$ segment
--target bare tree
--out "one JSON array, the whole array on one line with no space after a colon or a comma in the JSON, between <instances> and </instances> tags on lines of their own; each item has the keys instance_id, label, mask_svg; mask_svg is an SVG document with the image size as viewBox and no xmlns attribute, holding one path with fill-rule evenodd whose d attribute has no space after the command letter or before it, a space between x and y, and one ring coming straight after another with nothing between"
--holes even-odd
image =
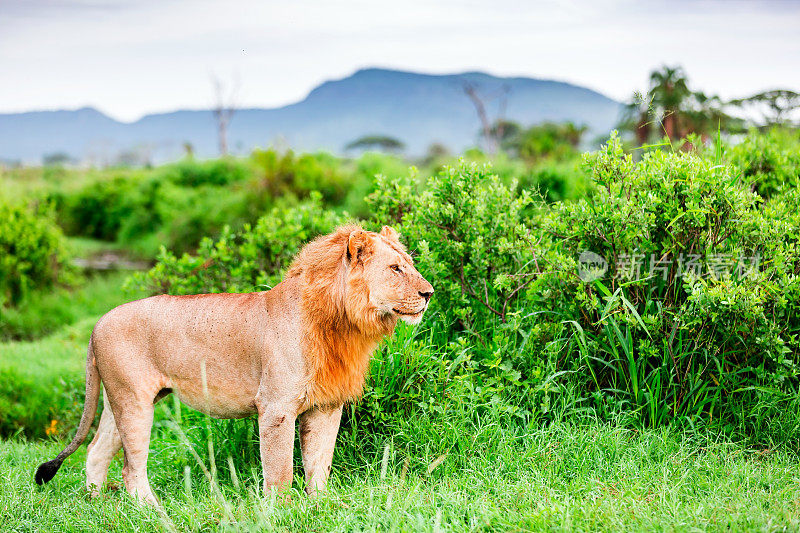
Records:
<instances>
[{"instance_id":1,"label":"bare tree","mask_svg":"<svg viewBox=\"0 0 800 533\"><path fill-rule=\"evenodd\" d=\"M466 80L462 82L462 87L465 93L470 99L474 106L482 127L483 136L486 141L489 153L493 155L499 150L499 139L503 136L502 126L494 129L493 124L500 124L504 118L508 95L510 91L510 85L504 84L501 88L498 94L485 96L480 94L477 87L472 83ZM485 102L496 98L500 98L496 120L491 120L487 111Z\"/></svg>"},{"instance_id":2,"label":"bare tree","mask_svg":"<svg viewBox=\"0 0 800 533\"><path fill-rule=\"evenodd\" d=\"M224 156L228 154L228 127L236 110L236 106L238 83L234 82L229 90L226 91L226 87L218 77L212 75L212 83L214 87L215 97L213 112L217 125L220 155Z\"/></svg>"}]
</instances>

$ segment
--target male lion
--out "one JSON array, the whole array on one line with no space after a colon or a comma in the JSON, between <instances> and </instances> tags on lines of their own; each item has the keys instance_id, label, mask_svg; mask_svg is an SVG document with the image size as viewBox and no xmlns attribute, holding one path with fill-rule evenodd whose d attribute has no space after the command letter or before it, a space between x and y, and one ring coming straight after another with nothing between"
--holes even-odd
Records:
<instances>
[{"instance_id":1,"label":"male lion","mask_svg":"<svg viewBox=\"0 0 800 533\"><path fill-rule=\"evenodd\" d=\"M295 420L299 418L302 458L309 495L325 489L344 402L360 397L371 354L380 340L393 332L398 317L412 324L419 323L433 293L432 285L418 273L394 229L384 226L379 234L347 225L306 245L295 259L284 280L269 291L249 294L207 294L191 296L156 296L121 305L103 316L94 327L88 346L85 406L75 438L56 458L39 466L35 478L38 485L51 480L63 462L85 440L95 415L102 385L106 402L95 437L89 446L86 468L86 487L95 496L106 479L109 463L121 447L124 451L123 480L128 491L138 499L158 506L147 479L147 459L155 402L172 392L191 407L218 418L241 418L257 413L265 492L291 485Z\"/></svg>"}]
</instances>

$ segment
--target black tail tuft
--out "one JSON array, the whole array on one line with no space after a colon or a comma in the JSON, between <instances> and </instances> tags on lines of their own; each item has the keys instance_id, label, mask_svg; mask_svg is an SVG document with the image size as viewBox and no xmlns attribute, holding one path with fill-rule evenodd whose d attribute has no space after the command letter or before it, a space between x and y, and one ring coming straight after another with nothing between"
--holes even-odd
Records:
<instances>
[{"instance_id":1,"label":"black tail tuft","mask_svg":"<svg viewBox=\"0 0 800 533\"><path fill-rule=\"evenodd\" d=\"M64 460L59 459L55 459L39 465L35 475L35 480L38 485L42 485L50 481L56 474Z\"/></svg>"}]
</instances>

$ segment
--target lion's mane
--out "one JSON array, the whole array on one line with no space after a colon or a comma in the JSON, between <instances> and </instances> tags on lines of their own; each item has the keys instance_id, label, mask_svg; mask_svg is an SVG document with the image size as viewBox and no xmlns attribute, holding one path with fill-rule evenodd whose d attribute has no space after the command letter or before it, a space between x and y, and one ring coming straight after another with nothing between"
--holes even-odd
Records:
<instances>
[{"instance_id":1,"label":"lion's mane","mask_svg":"<svg viewBox=\"0 0 800 533\"><path fill-rule=\"evenodd\" d=\"M301 289L302 329L302 347L310 367L306 401L311 405L337 405L361 396L371 354L381 339L393 332L396 322L395 316L380 313L370 305L368 288L363 276L363 259L371 256L371 239L365 238L359 257L352 257L348 250L350 234L364 231L356 225L348 225L339 228L332 234L319 237L308 244L300 251L287 273L287 278L299 276Z\"/></svg>"}]
</instances>

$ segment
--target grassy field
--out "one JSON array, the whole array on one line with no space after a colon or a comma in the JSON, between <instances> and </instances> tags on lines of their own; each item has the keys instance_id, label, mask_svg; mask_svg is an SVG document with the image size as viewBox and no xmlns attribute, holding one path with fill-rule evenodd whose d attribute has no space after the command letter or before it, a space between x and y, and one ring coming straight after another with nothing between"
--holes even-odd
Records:
<instances>
[{"instance_id":1,"label":"grassy field","mask_svg":"<svg viewBox=\"0 0 800 533\"><path fill-rule=\"evenodd\" d=\"M237 472L238 484L220 481L218 494L195 466L184 479L184 472L171 470L160 461L167 445L157 440L152 445L149 475L166 513L139 507L122 491L108 492L100 499L88 501L83 490L84 448L69 460L54 481L40 489L32 482L35 465L55 455L63 443L8 441L0 444L0 529L7 531L51 531L208 530L213 529L307 531L395 530L404 531L540 530L545 531L796 531L800 526L800 466L796 458L779 452L754 452L721 443L705 442L667 431L635 432L600 424L574 425L555 424L547 428L509 429L498 423L473 428L476 441L484 442L469 453L439 457L408 457L391 446L362 464L336 454L330 494L314 502L296 491L288 502L259 497L258 473ZM120 459L112 465L111 481L120 481Z\"/></svg>"},{"instance_id":2,"label":"grassy field","mask_svg":"<svg viewBox=\"0 0 800 533\"><path fill-rule=\"evenodd\" d=\"M168 422L177 415L174 403L167 401L158 409L149 465L151 482L166 512L138 507L123 491L110 491L90 502L83 491L85 446L67 461L52 483L39 488L32 480L36 466L59 452L74 428L57 428L62 440L28 441L19 436L0 442L0 531L48 531L211 530L346 531L357 530L440 531L502 530L715 531L788 531L800 529L800 460L785 450L753 450L696 433L686 434L669 428L643 432L591 421L567 421L521 427L492 414L465 424L463 414L424 412L387 432L397 435L390 440L352 428L342 432L336 455L329 496L313 502L302 494L302 473L297 459L295 492L287 503L261 497L260 470L251 433L248 452L226 461L218 451L213 465L202 433L210 423L202 417L185 417L179 431ZM0 366L53 384L59 375L81 382L85 341L97 316L82 318L51 336L33 341L5 343L0 348ZM214 422L214 442L223 442L231 431L247 432L250 422ZM112 465L109 483L120 484L121 459L119 455ZM82 393L73 387L70 408L79 411ZM183 431L202 464L189 453ZM213 483L202 470L215 472Z\"/></svg>"}]
</instances>

